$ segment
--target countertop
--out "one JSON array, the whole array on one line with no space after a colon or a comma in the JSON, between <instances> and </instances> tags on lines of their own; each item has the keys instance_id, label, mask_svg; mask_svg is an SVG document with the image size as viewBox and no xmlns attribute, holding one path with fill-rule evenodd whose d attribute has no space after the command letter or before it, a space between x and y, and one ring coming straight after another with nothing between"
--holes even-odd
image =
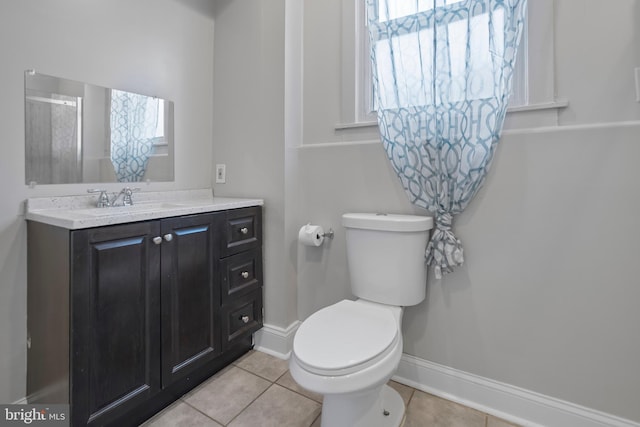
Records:
<instances>
[{"instance_id":1,"label":"countertop","mask_svg":"<svg viewBox=\"0 0 640 427\"><path fill-rule=\"evenodd\" d=\"M32 198L27 199L25 206L27 220L40 222L72 230L164 218L255 206L263 206L263 199L257 199L222 197L214 197L211 189L202 189L198 190L184 190L153 192L137 192L133 194L134 205L100 208L96 208L97 194L72 196Z\"/></svg>"}]
</instances>

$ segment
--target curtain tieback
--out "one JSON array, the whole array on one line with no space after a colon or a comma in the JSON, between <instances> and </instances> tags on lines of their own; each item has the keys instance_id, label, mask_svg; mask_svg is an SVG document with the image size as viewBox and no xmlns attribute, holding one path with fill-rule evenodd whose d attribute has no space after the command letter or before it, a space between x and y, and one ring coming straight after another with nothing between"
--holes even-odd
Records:
<instances>
[{"instance_id":1,"label":"curtain tieback","mask_svg":"<svg viewBox=\"0 0 640 427\"><path fill-rule=\"evenodd\" d=\"M435 222L435 227L443 231L451 231L452 227L453 217L450 213L443 213L436 215Z\"/></svg>"},{"instance_id":2,"label":"curtain tieback","mask_svg":"<svg viewBox=\"0 0 640 427\"><path fill-rule=\"evenodd\" d=\"M452 228L453 216L449 213L440 213L436 215L435 223L435 227L426 250L426 254L427 264L433 266L436 279L441 279L443 274L452 272L454 267L463 264L464 260L463 249L461 241L454 235Z\"/></svg>"}]
</instances>

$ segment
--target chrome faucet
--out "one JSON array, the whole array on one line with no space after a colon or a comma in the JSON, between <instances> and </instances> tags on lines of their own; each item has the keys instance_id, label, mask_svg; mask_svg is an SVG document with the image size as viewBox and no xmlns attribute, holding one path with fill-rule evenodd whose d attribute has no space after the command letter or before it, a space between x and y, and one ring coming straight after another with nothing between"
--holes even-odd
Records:
<instances>
[{"instance_id":1,"label":"chrome faucet","mask_svg":"<svg viewBox=\"0 0 640 427\"><path fill-rule=\"evenodd\" d=\"M88 189L87 192L90 193L100 193L100 194L97 201L96 207L101 208L109 207L110 205L109 197L108 196L106 190L98 189Z\"/></svg>"},{"instance_id":2,"label":"chrome faucet","mask_svg":"<svg viewBox=\"0 0 640 427\"><path fill-rule=\"evenodd\" d=\"M133 205L132 195L134 191L139 191L141 188L135 188L125 187L116 195L114 197L110 202L110 206L118 206L116 203L120 196L123 195L122 205L119 206L129 206Z\"/></svg>"},{"instance_id":3,"label":"chrome faucet","mask_svg":"<svg viewBox=\"0 0 640 427\"><path fill-rule=\"evenodd\" d=\"M134 191L139 191L141 188L133 188L125 187L117 194L113 192L113 198L110 200L106 190L98 189L88 189L87 192L90 193L100 193L97 202L96 207L101 208L112 207L117 206L129 206L133 205L132 195ZM121 195L123 197L121 205L116 204Z\"/></svg>"}]
</instances>

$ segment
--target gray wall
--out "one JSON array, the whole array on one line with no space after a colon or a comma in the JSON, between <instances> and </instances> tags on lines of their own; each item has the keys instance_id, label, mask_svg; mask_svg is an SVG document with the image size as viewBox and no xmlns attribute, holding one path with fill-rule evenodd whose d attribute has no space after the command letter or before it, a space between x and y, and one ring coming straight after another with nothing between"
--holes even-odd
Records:
<instances>
[{"instance_id":1,"label":"gray wall","mask_svg":"<svg viewBox=\"0 0 640 427\"><path fill-rule=\"evenodd\" d=\"M0 158L0 269L0 402L9 403L25 397L26 351L26 227L21 212L21 201L30 197L83 193L89 185L68 185L44 186L28 189L24 182L24 71L31 68L46 74L127 90L158 95L175 102L176 172L174 183L145 185L143 190L154 190L209 187L211 183L213 92L213 9L209 0L99 0L90 2L75 0L0 1L0 121L2 154ZM111 184L107 188L114 191L122 186Z\"/></svg>"},{"instance_id":2,"label":"gray wall","mask_svg":"<svg viewBox=\"0 0 640 427\"><path fill-rule=\"evenodd\" d=\"M467 211L455 220L456 229L465 247L466 266L439 281L429 278L427 299L421 304L407 309L404 324L405 352L420 358L640 422L640 371L637 366L640 355L640 311L637 306L640 299L640 232L637 225L640 217L640 168L636 167L640 149L640 104L636 102L632 68L640 66L640 3L630 0L618 1L615 8L605 1L557 0L555 8L555 46L556 94L569 100L570 106L559 113L554 127L512 130L505 132L486 185ZM298 255L298 294L300 318L304 318L319 308L350 295L344 253L344 234L340 226L340 214L349 211L412 212L379 144L348 144L343 141L354 137L333 128L340 120L340 36L330 28L340 25L343 5L340 0L304 1L303 135L298 152L299 224L312 220L337 230L336 240L319 250L300 248ZM513 115L507 119L511 128L518 118Z\"/></svg>"},{"instance_id":3,"label":"gray wall","mask_svg":"<svg viewBox=\"0 0 640 427\"><path fill-rule=\"evenodd\" d=\"M617 1L615 9L603 2L578 0L555 0L555 66L555 91L558 97L568 99L571 106L559 112L511 114L506 123L511 130L505 133L486 186L468 210L455 221L466 250L467 265L440 281L429 279L427 300L405 311L405 353L458 369L640 422L637 398L640 393L640 341L636 330L640 321L638 276L640 197L640 169L634 164L640 153L640 104L636 103L632 68L640 66L640 6L636 0ZM297 310L301 320L321 307L350 296L340 215L348 211L420 212L409 205L378 143L366 143L377 135L369 129L336 132L335 124L341 122L344 91L341 30L348 22L342 0L286 1L286 32L283 44L271 43L273 35L280 36L281 2L277 3L278 16L267 13L258 2L237 2L237 13L226 13L225 33L216 33L216 88L227 94L224 98L216 91L216 103L223 99L246 113L242 118L220 112L229 106L216 104L215 160L241 164L254 149L265 163L251 163L261 174L243 168L244 176L235 176L231 193L269 188L259 179L268 173L285 187L268 189L266 210L283 209L285 218L267 223L267 236L285 236L275 247L283 252L268 268L281 270L266 278L267 322L285 329L293 319L291 280L297 284ZM336 239L319 249L297 246L294 230L309 221L336 229ZM281 79L261 71L280 67L284 50L285 99L274 95L271 103L263 101L269 85L282 85ZM232 52L237 45L250 48L248 58L236 53L239 62L218 63L221 48ZM543 123L552 127L522 129L526 123ZM273 120L286 123L283 134ZM268 50L256 48L266 39ZM269 281L284 274L276 284ZM222 9L233 10L226 1ZM235 123L225 127L225 119Z\"/></svg>"},{"instance_id":4,"label":"gray wall","mask_svg":"<svg viewBox=\"0 0 640 427\"><path fill-rule=\"evenodd\" d=\"M215 5L214 128L214 163L226 164L226 184L214 184L214 194L221 196L236 196L259 197L264 199L264 276L265 324L285 328L297 319L295 278L290 275L292 268L287 256L288 250L285 246L285 200L284 93L285 87L284 64L284 0L266 2L259 0L217 0Z\"/></svg>"},{"instance_id":5,"label":"gray wall","mask_svg":"<svg viewBox=\"0 0 640 427\"><path fill-rule=\"evenodd\" d=\"M466 213L456 219L456 229L465 247L466 265L438 282L430 277L424 303L406 309L404 323L405 352L420 358L634 420L640 420L636 397L640 395L640 373L637 368L640 352L637 326L640 322L638 278L640 274L640 232L637 227L640 214L640 170L636 165L640 149L640 125L597 128L577 128L505 135L486 185ZM302 319L323 306L349 296L343 229L339 228L341 213L349 211L412 212L386 164L386 157L378 145L368 144L358 146L302 148L299 157L300 186L307 190L300 199L301 218L313 218L319 223L335 226L336 239L323 249L299 248L299 311ZM330 170L321 166L331 161Z\"/></svg>"}]
</instances>

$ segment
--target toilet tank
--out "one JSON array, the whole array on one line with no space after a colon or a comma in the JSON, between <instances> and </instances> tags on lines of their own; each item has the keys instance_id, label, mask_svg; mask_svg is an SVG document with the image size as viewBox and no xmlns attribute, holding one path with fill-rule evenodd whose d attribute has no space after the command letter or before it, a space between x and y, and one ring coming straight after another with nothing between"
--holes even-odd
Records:
<instances>
[{"instance_id":1,"label":"toilet tank","mask_svg":"<svg viewBox=\"0 0 640 427\"><path fill-rule=\"evenodd\" d=\"M404 306L416 305L425 299L427 270L425 260L425 250L429 237L429 231L433 226L433 219L427 216L361 213L347 213L342 216L342 223L346 230L346 238L347 256L351 288L354 295L363 299L389 305Z\"/></svg>"}]
</instances>

